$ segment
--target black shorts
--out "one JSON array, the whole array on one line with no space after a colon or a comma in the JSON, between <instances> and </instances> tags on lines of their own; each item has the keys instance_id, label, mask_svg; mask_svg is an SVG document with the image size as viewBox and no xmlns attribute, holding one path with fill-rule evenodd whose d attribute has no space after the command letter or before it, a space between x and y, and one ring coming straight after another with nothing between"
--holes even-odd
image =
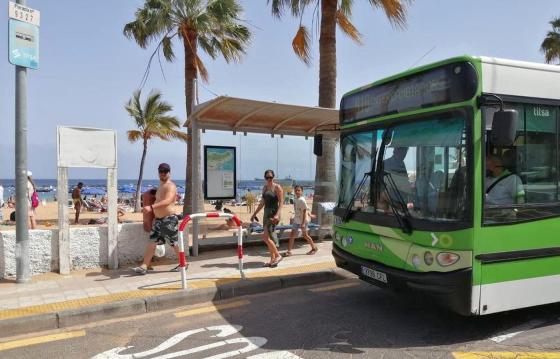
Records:
<instances>
[{"instance_id":1,"label":"black shorts","mask_svg":"<svg viewBox=\"0 0 560 359\"><path fill-rule=\"evenodd\" d=\"M150 235L150 239L157 244L165 244L166 240L170 246L174 246L178 240L178 224L179 220L176 215L172 215L166 217L160 218L156 218L153 225Z\"/></svg>"}]
</instances>

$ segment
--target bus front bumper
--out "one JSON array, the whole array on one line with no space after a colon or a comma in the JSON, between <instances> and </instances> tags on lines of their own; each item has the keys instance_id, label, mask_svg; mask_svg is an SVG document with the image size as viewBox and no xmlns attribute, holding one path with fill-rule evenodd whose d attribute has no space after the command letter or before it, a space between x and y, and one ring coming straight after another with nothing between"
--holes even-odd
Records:
<instances>
[{"instance_id":1,"label":"bus front bumper","mask_svg":"<svg viewBox=\"0 0 560 359\"><path fill-rule=\"evenodd\" d=\"M462 315L471 315L472 268L464 269L446 273L436 272L423 273L411 272L386 266L378 262L364 259L353 255L341 249L334 242L332 252L337 266L358 275L360 279L379 287L391 289L398 291L416 292L427 296L435 300L440 304ZM371 274L369 276L363 275L364 271Z\"/></svg>"}]
</instances>

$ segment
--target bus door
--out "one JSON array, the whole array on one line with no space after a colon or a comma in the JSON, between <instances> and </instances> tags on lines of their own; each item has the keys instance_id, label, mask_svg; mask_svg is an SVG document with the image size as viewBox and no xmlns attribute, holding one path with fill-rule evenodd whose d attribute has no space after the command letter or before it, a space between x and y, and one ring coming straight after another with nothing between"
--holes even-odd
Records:
<instances>
[{"instance_id":1,"label":"bus door","mask_svg":"<svg viewBox=\"0 0 560 359\"><path fill-rule=\"evenodd\" d=\"M519 115L515 142L510 146L495 146L490 139L491 122L494 109L483 109L483 120L486 124L485 149L482 161L486 170L482 177L483 204L482 213L482 226L475 244L475 268L480 268L480 293L479 314L485 314L560 301L560 217L560 198L558 158L558 107L530 104L510 104L509 108L517 110Z\"/></svg>"}]
</instances>

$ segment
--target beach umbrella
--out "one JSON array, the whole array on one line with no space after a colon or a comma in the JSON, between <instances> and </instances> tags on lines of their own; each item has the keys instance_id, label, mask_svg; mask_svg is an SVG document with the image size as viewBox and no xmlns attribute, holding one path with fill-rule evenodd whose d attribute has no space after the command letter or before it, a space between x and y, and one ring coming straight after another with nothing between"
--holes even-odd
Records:
<instances>
[{"instance_id":1,"label":"beach umbrella","mask_svg":"<svg viewBox=\"0 0 560 359\"><path fill-rule=\"evenodd\" d=\"M129 186L124 186L120 188L119 187L118 192L123 193L135 193L136 191L137 190L133 187Z\"/></svg>"},{"instance_id":2,"label":"beach umbrella","mask_svg":"<svg viewBox=\"0 0 560 359\"><path fill-rule=\"evenodd\" d=\"M106 191L104 189L91 187L85 187L83 188L82 188L80 193L83 195L105 195L106 193Z\"/></svg>"}]
</instances>

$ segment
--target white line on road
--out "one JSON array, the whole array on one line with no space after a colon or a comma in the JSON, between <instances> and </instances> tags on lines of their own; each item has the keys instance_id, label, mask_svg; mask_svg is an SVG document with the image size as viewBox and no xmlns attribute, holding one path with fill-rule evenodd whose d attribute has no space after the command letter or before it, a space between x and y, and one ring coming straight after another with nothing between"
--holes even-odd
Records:
<instances>
[{"instance_id":1,"label":"white line on road","mask_svg":"<svg viewBox=\"0 0 560 359\"><path fill-rule=\"evenodd\" d=\"M288 351L278 351L276 352L272 352L259 354L248 357L246 358L249 359L304 359Z\"/></svg>"}]
</instances>

